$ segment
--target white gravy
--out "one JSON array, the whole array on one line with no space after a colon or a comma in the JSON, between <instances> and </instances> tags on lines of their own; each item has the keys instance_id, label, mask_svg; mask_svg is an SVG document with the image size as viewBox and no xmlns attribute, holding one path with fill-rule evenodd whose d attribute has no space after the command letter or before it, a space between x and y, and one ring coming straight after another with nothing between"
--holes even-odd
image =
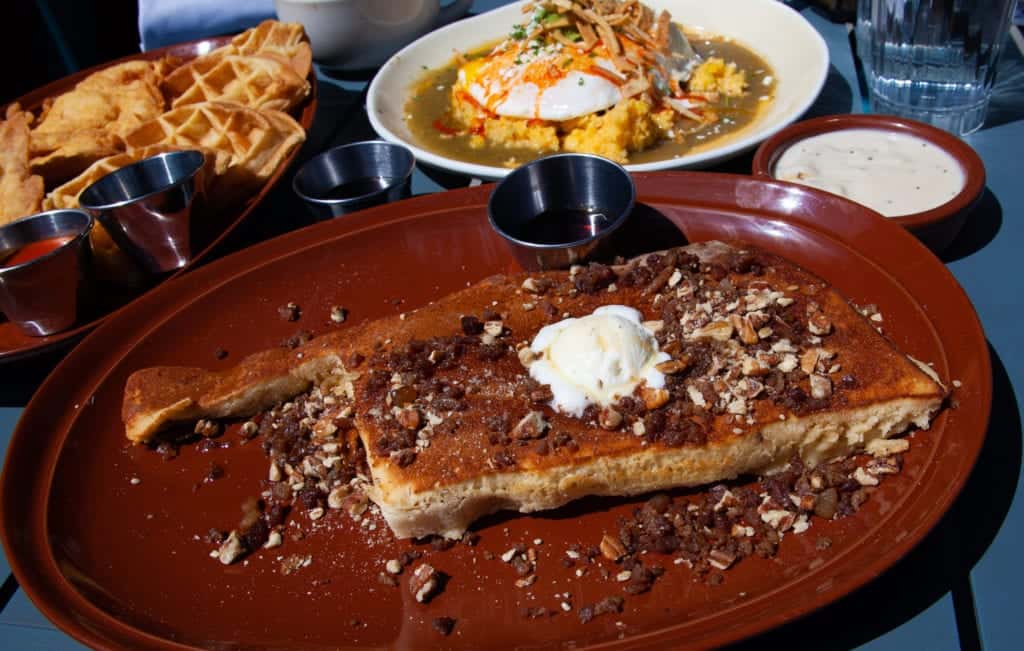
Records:
<instances>
[{"instance_id":1,"label":"white gravy","mask_svg":"<svg viewBox=\"0 0 1024 651\"><path fill-rule=\"evenodd\" d=\"M817 135L796 142L783 152L773 168L773 176L778 179L800 183L840 195L862 204L888 217L896 217L932 209L950 201L965 185L965 175L959 163L945 151L918 137L879 129L862 128L840 130Z\"/></svg>"}]
</instances>

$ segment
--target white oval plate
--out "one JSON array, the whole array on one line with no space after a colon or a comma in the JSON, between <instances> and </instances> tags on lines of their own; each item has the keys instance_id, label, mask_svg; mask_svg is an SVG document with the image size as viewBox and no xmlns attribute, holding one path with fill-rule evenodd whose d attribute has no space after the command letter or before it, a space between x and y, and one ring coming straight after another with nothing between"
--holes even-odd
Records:
<instances>
[{"instance_id":1,"label":"white oval plate","mask_svg":"<svg viewBox=\"0 0 1024 651\"><path fill-rule=\"evenodd\" d=\"M624 166L631 171L651 171L708 166L751 149L800 117L813 103L823 87L829 67L829 54L823 38L800 14L777 0L644 0L655 11L665 9L688 30L732 38L761 56L773 68L777 82L775 100L765 113L741 132L697 153L664 160ZM476 164L438 154L420 147L404 121L404 110L416 81L424 75L424 68L438 68L450 62L455 50L468 51L506 36L514 24L522 22L521 1L450 25L430 33L404 48L385 63L368 88L367 110L372 126L383 139L409 147L419 161L453 172L486 179L502 178L512 170L506 168Z\"/></svg>"}]
</instances>

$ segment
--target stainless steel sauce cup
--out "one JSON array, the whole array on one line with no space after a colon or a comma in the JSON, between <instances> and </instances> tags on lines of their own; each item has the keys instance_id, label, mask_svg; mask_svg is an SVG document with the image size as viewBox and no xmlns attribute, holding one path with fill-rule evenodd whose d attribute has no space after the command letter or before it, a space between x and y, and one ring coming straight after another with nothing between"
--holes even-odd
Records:
<instances>
[{"instance_id":1,"label":"stainless steel sauce cup","mask_svg":"<svg viewBox=\"0 0 1024 651\"><path fill-rule=\"evenodd\" d=\"M94 222L91 214L80 210L54 210L33 215L13 222L0 228L0 309L8 319L30 336L46 336L69 328L75 323L87 300L91 285L90 248L87 241ZM6 265L5 261L26 247L63 236L71 238L51 250L19 264Z\"/></svg>"},{"instance_id":2,"label":"stainless steel sauce cup","mask_svg":"<svg viewBox=\"0 0 1024 651\"><path fill-rule=\"evenodd\" d=\"M612 161L595 155L567 153L554 155L535 160L518 168L496 185L489 199L488 212L491 225L509 244L518 261L527 271L563 268L579 263L594 254L599 245L627 219L635 204L636 190L631 176L623 167ZM551 219L582 219L578 224L552 224ZM540 239L538 228L544 227L546 237ZM560 239L552 239L552 233L565 235Z\"/></svg>"},{"instance_id":3,"label":"stainless steel sauce cup","mask_svg":"<svg viewBox=\"0 0 1024 651\"><path fill-rule=\"evenodd\" d=\"M189 150L160 154L119 169L101 178L82 192L79 198L80 206L93 214L119 246L149 272L158 274L179 269L189 262L193 254L191 219L192 206L201 182L200 173L206 160L200 151Z\"/></svg>"},{"instance_id":4,"label":"stainless steel sauce cup","mask_svg":"<svg viewBox=\"0 0 1024 651\"><path fill-rule=\"evenodd\" d=\"M306 203L316 219L328 219L373 206L409 197L410 191L410 179L415 166L415 159L411 151L403 146L383 141L363 141L333 148L309 160L296 174L293 180L293 189Z\"/></svg>"}]
</instances>

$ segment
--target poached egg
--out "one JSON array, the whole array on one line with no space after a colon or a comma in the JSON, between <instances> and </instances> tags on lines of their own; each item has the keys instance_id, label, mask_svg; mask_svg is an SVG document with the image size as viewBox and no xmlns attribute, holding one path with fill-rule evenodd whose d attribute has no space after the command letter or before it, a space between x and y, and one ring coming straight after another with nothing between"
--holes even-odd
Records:
<instances>
[{"instance_id":1,"label":"poached egg","mask_svg":"<svg viewBox=\"0 0 1024 651\"><path fill-rule=\"evenodd\" d=\"M565 121L612 107L624 98L613 62L599 54L600 46L593 51L594 56L556 42L543 45L535 41L523 45L506 43L485 57L470 61L459 69L454 90L468 94L478 105L499 116L557 121Z\"/></svg>"}]
</instances>

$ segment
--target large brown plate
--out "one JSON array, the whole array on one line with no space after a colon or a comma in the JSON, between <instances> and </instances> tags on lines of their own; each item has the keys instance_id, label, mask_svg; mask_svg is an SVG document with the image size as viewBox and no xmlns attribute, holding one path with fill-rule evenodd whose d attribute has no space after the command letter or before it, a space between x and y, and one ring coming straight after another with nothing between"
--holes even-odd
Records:
<instances>
[{"instance_id":1,"label":"large brown plate","mask_svg":"<svg viewBox=\"0 0 1024 651\"><path fill-rule=\"evenodd\" d=\"M24 109L34 112L40 109L44 100L69 91L86 76L111 65L133 60L153 60L169 55L191 59L206 53L229 42L231 37L225 36L173 45L129 56L89 68L50 83L26 94L16 100ZM84 322L78 323L71 329L45 337L32 337L25 334L15 325L0 316L0 364L37 355L74 341L90 331L111 315L105 314ZM226 226L203 249L196 254L187 266L174 273L172 277L182 274L203 261L212 250L254 210L275 185L300 150L298 146L283 162L255 196L251 198L233 215L226 215L219 221ZM315 74L311 71L308 80L311 86L309 96L293 113L304 130L308 133L316 113L318 88Z\"/></svg>"},{"instance_id":2,"label":"large brown plate","mask_svg":"<svg viewBox=\"0 0 1024 651\"><path fill-rule=\"evenodd\" d=\"M856 516L833 522L816 521L807 534L786 536L776 560L748 559L726 573L724 584L708 586L665 557L666 573L649 593L628 599L623 613L581 624L574 612L536 621L523 620L518 610L525 605L558 609L557 593L569 592L575 609L621 590L592 570L581 579L559 562L570 543L596 544L639 500L588 500L551 513L493 518L482 524L480 545L431 554L430 562L452 576L444 593L427 605L416 604L405 587L384 587L375 580L385 561L410 546L393 541L384 526L367 535L339 512L329 512L306 537L227 568L206 556L212 547L198 539L211 527L234 527L242 499L255 494L268 465L258 443L239 447L236 433L224 434L231 448L204 453L189 445L175 461L127 444L118 418L124 381L137 368L160 364L226 367L252 351L274 346L301 327L319 332L415 307L492 273L516 268L512 257L486 222L487 187L416 198L316 225L236 253L155 290L93 333L54 372L29 404L11 440L0 486L0 527L12 569L29 596L56 625L87 644L112 648L349 648L373 646L488 648L583 646L634 648L671 644L714 645L762 631L833 601L883 572L922 539L953 501L973 466L986 430L991 394L988 349L972 306L949 272L906 231L843 199L789 184L716 174L666 173L638 177L640 205L618 244L622 253L665 247L686 239L739 238L786 256L830 280L851 299L879 305L887 333L906 351L933 364L943 378L962 380L957 409L944 411L930 431L914 433L903 473L888 479ZM539 538L539 581L528 591L515 587L511 566L482 556ZM280 556L311 554L312 565L286 577L278 572ZM442 614L458 619L454 634L442 642L429 623ZM304 309L298 324L280 320L276 307L293 300ZM351 320L342 326L329 325L331 305L347 306ZM206 485L200 481L214 460L226 469L226 477ZM819 535L835 541L825 552L814 549ZM219 346L230 352L222 361L214 355Z\"/></svg>"}]
</instances>

